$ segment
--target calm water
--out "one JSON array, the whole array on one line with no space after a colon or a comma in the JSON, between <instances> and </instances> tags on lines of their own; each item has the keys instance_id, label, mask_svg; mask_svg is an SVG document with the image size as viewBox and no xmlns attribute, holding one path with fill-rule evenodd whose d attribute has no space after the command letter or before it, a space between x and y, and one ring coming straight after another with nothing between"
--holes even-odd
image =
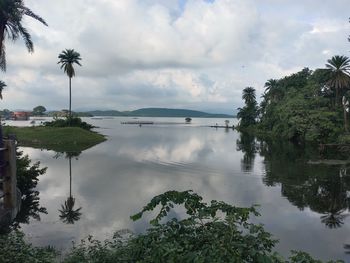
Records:
<instances>
[{"instance_id":1,"label":"calm water","mask_svg":"<svg viewBox=\"0 0 350 263\"><path fill-rule=\"evenodd\" d=\"M350 222L348 209L350 193L350 175L346 174L347 165L310 165L306 163L310 155L299 151L288 145L260 143L250 136L242 135L232 130L208 128L203 125L223 124L225 119L193 119L190 125L183 124L184 118L144 118L142 119L162 122L156 125L121 125L120 121L131 121L131 118L114 118L99 120L85 119L101 128L96 130L108 136L107 141L70 158L67 154L58 155L54 152L29 148L21 148L34 161L40 161L42 166L48 167L47 173L41 177L37 189L40 193L40 207L46 208L48 214L40 213L41 221L30 217L29 224L21 224L22 229L36 245L53 245L63 250L70 246L71 241L82 239L91 234L101 239L110 236L114 231L127 228L136 232L143 231L147 226L147 219L134 223L128 217L137 212L154 196L168 190L185 190L192 189L201 195L208 201L212 199L221 200L240 206L261 205L259 209L262 216L253 220L263 224L280 242L276 249L284 255L291 249L306 251L319 258L325 259L338 258L350 261L350 257L345 253L344 245L350 244ZM72 177L71 195L75 198L75 208L81 208L81 217L73 224L66 224L59 219L60 209L69 195L70 189L70 164ZM176 122L179 124L169 124L164 122Z\"/></svg>"}]
</instances>

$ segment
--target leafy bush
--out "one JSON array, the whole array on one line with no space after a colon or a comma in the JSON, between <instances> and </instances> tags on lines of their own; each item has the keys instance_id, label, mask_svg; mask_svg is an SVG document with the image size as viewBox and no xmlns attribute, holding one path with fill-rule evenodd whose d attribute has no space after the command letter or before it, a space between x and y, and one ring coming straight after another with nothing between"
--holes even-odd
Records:
<instances>
[{"instance_id":1,"label":"leafy bush","mask_svg":"<svg viewBox=\"0 0 350 263\"><path fill-rule=\"evenodd\" d=\"M293 251L289 261L284 259L272 250L277 241L272 238L271 234L265 231L262 225L252 224L249 220L250 215L259 216L255 207L245 208L235 207L223 202L214 200L209 204L203 202L200 196L190 191L181 192L170 191L155 197L145 206L141 212L130 217L134 220L140 219L146 211L152 211L160 205L160 210L157 216L150 222L152 226L145 234L134 235L127 231L116 233L111 240L107 240L103 242L96 240L91 237L75 246L64 262L66 263L83 262L99 263L120 262L229 262L279 263L284 262L297 263L301 262L310 263L321 263L306 253ZM176 219L166 220L169 213L177 205L184 205L188 216L183 220Z\"/></svg>"},{"instance_id":2,"label":"leafy bush","mask_svg":"<svg viewBox=\"0 0 350 263\"><path fill-rule=\"evenodd\" d=\"M45 126L52 127L79 127L86 130L90 131L91 129L95 128L94 126L87 123L81 120L81 118L77 117L72 117L70 118L68 117L64 119L56 119L50 122L46 122L45 125Z\"/></svg>"},{"instance_id":3,"label":"leafy bush","mask_svg":"<svg viewBox=\"0 0 350 263\"><path fill-rule=\"evenodd\" d=\"M55 262L55 257L56 259L57 254L54 249L48 247L46 248L40 248L32 246L31 244L25 241L24 234L17 231L15 231L7 235L0 235L0 262L5 263L26 263L30 262L45 263L50 263Z\"/></svg>"}]
</instances>

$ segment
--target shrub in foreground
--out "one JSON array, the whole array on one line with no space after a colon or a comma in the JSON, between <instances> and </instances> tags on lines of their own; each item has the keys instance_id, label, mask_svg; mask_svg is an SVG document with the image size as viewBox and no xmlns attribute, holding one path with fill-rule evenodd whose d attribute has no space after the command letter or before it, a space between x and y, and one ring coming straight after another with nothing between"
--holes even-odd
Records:
<instances>
[{"instance_id":1,"label":"shrub in foreground","mask_svg":"<svg viewBox=\"0 0 350 263\"><path fill-rule=\"evenodd\" d=\"M206 262L214 263L219 262L230 262L279 263L283 262L298 263L302 262L309 263L323 263L314 259L306 253L293 251L288 261L272 250L277 242L269 233L265 231L262 225L257 225L249 222L249 217L259 215L255 207L245 208L234 207L224 202L214 200L209 204L203 202L200 196L190 191L181 192L170 191L153 198L140 212L131 217L134 221L140 219L146 211L152 211L160 205L160 210L157 216L150 222L152 226L145 234L134 235L128 231L117 232L112 239L101 242L90 237L74 247L64 262L66 263L81 262L101 263L118 262ZM176 219L167 220L169 212L173 209L175 205L184 205L188 217L182 220ZM333 262L343 262L341 261L329 261Z\"/></svg>"}]
</instances>

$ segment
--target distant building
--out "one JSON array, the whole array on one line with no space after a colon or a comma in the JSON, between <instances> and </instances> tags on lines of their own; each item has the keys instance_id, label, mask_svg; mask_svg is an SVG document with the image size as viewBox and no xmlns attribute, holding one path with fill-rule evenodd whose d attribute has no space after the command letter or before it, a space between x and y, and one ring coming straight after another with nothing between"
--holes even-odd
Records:
<instances>
[{"instance_id":1,"label":"distant building","mask_svg":"<svg viewBox=\"0 0 350 263\"><path fill-rule=\"evenodd\" d=\"M14 113L13 111L12 118L12 119L17 120L29 120L30 114L30 112L20 111L15 111Z\"/></svg>"}]
</instances>

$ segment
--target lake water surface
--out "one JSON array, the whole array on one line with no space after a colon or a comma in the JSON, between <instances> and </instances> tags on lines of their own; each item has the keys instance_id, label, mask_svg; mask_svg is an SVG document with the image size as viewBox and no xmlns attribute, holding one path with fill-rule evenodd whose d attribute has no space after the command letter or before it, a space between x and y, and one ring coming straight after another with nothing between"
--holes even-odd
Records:
<instances>
[{"instance_id":1,"label":"lake water surface","mask_svg":"<svg viewBox=\"0 0 350 263\"><path fill-rule=\"evenodd\" d=\"M349 193L350 187L350 175L345 164L332 166L307 164L308 155L286 144L259 142L250 136L240 134L230 129L217 129L204 126L224 123L224 119L193 119L191 124L184 124L184 118L142 118L138 119L159 122L154 125L122 125L121 121L132 121L133 118L118 118L100 120L87 118L85 120L99 127L97 131L107 136L107 141L76 155L60 154L50 151L28 148L20 148L34 161L40 161L42 167L48 167L46 174L41 176L37 189L40 193L40 207L46 208L48 214L40 213L41 221L31 218L28 224L20 224L23 230L35 245L53 245L63 250L70 246L72 241L78 241L90 234L102 240L112 235L114 231L127 228L135 232L143 231L148 226L147 218L133 223L128 217L139 211L154 196L169 190L192 190L203 196L206 201L214 199L223 201L239 206L260 205L259 211L263 215L253 220L262 223L280 242L275 249L287 256L289 250L304 250L321 259L343 259L350 262L350 258L346 252L345 245L350 243ZM72 179L71 192L75 200L75 208L81 208L81 214L73 224L67 224L60 220L60 210L70 193L70 170ZM237 120L230 120L230 124L234 124Z\"/></svg>"}]
</instances>

